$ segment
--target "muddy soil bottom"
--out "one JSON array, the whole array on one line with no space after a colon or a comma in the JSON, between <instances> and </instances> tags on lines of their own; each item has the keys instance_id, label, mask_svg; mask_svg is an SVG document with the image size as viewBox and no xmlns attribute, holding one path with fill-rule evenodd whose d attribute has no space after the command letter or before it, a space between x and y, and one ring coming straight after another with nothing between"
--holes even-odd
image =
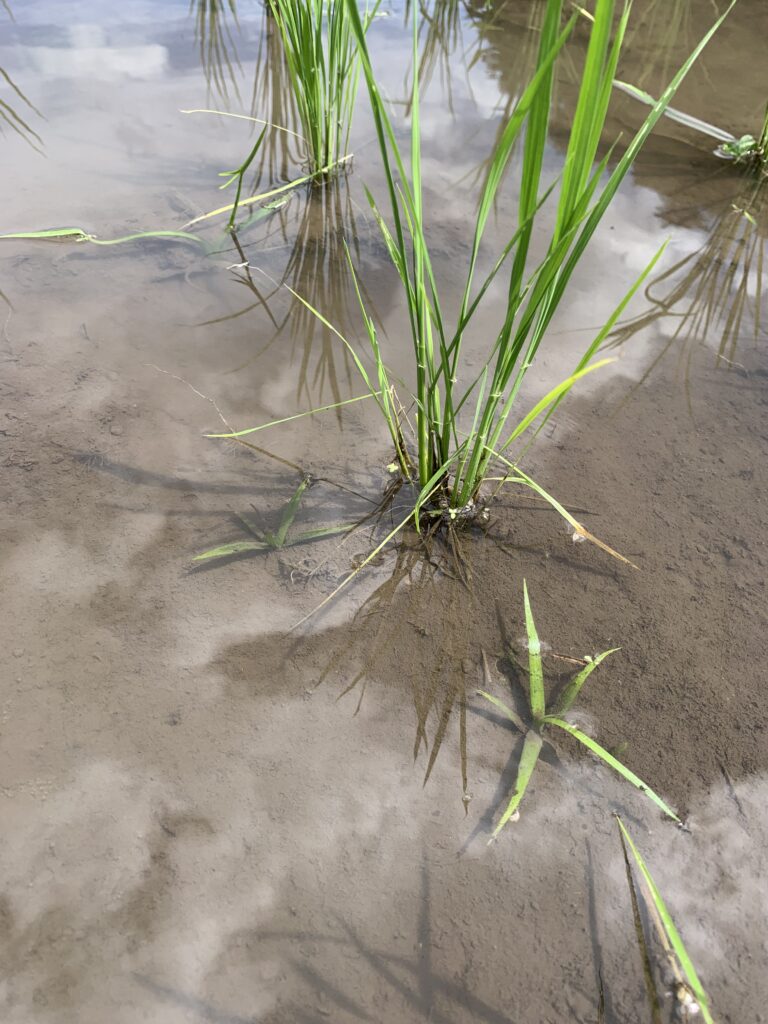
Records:
<instances>
[{"instance_id":1,"label":"muddy soil bottom","mask_svg":"<svg viewBox=\"0 0 768 1024\"><path fill-rule=\"evenodd\" d=\"M199 409L183 388L168 407L166 382L148 374L85 374L77 355L52 365L30 347L12 351L5 365L3 618L12 639L3 656L3 907L4 1019L13 1024L216 1021L594 1021L601 975L606 989L606 1021L646 1020L641 976L612 810L623 813L668 898L723 1021L757 1021L767 993L760 955L765 943L766 723L763 687L766 363L759 352L745 371L717 372L702 358L689 385L690 413L682 380L658 375L640 391L613 384L597 403L576 402L528 469L582 515L589 528L641 566L633 572L569 536L558 517L511 493L495 507L487 537L465 537L471 587L436 572L408 545L392 552L300 637L285 630L327 593L353 562L354 545L304 551L310 565L331 558L309 581L291 571L293 554L276 554L188 575L188 556L214 541L227 511L275 486L275 469L191 441ZM489 849L485 842L515 773L518 740L472 700L486 651L498 695L511 694L504 654L522 637L521 578L528 580L541 635L555 653L578 657L615 645L623 650L595 676L580 701L581 718L607 747L626 741L625 761L690 819L690 835L663 823L640 797L565 741L535 778L520 821ZM461 704L466 696L466 755L462 749ZM347 434L347 448L367 442ZM555 685L563 675L549 658Z\"/></svg>"}]
</instances>

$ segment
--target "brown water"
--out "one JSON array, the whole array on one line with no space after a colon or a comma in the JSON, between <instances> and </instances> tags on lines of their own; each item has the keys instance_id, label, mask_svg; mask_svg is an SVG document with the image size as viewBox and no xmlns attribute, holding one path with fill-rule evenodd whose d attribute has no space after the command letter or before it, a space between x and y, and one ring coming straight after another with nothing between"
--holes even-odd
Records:
<instances>
[{"instance_id":1,"label":"brown water","mask_svg":"<svg viewBox=\"0 0 768 1024\"><path fill-rule=\"evenodd\" d=\"M760 1022L766 1000L768 787L765 686L766 330L753 314L767 214L736 169L711 157L710 142L667 120L660 125L595 239L530 380L530 398L561 378L665 236L672 240L663 270L680 267L651 290L662 301L683 281L673 312L627 332L612 367L587 379L526 462L529 471L641 568L635 573L570 537L559 518L512 494L496 506L487 536L466 538L471 588L432 569L413 545L391 550L299 634L288 629L328 594L372 544L367 531L190 573L192 554L247 535L238 514L271 525L300 478L286 463L203 439L221 419L241 427L362 393L344 351L271 281L287 279L356 339L362 338L339 244L345 231L396 371L409 370L396 284L361 187L384 194L362 102L352 174L325 197L301 193L239 237L250 267L213 226L204 235L218 253L164 241L103 249L63 243L0 242L1 367L2 597L0 1004L8 1024L380 1022L596 1022L602 979L606 1022L650 1021L613 811L622 812L664 893L722 1022ZM252 137L248 124L179 110L207 106L280 117L279 69L258 3L239 4L200 45L186 2L109 5L92 0L29 0L0 23L0 65L36 111L2 78L0 95L39 137L3 127L0 232L77 225L106 239L144 228L172 228L224 202L217 173L240 162ZM437 275L448 290L459 281L476 181L497 129L530 64L539 5L514 3L437 5L444 21L425 102L425 163ZM522 636L522 577L527 578L542 636L556 653L573 657L621 645L582 695L579 719L608 747L626 741L625 761L687 816L690 833L666 824L628 786L564 741L538 769L520 819L487 848L488 833L512 785L520 744L473 696L486 652L497 694L518 686L504 651ZM364 403L260 435L269 451L321 479L307 493L295 529L359 518L386 485L387 438ZM758 126L768 88L763 54L768 8L743 0L675 101L679 108L740 134ZM715 15L712 1L639 3L622 77L656 90ZM400 5L385 4L370 37L391 98L406 97L407 49ZM546 173L561 162L585 34L577 33L561 75ZM259 174L263 188L299 171L291 148L271 151ZM611 137L638 124L643 109L622 95L612 112ZM503 238L517 199L514 173L497 210L496 238ZM476 367L496 308L471 339ZM563 680L563 661L546 658L550 679ZM643 318L650 304L640 296L630 312Z\"/></svg>"}]
</instances>

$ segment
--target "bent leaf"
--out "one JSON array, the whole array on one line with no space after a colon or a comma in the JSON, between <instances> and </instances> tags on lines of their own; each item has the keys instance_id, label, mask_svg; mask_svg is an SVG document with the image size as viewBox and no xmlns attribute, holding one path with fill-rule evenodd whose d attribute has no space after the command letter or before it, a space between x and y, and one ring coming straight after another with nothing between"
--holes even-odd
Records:
<instances>
[{"instance_id":1,"label":"bent leaf","mask_svg":"<svg viewBox=\"0 0 768 1024\"><path fill-rule=\"evenodd\" d=\"M494 830L489 844L494 840L519 807L530 781L539 757L543 742L539 733L530 729L526 734L520 759L514 792L505 811Z\"/></svg>"},{"instance_id":2,"label":"bent leaf","mask_svg":"<svg viewBox=\"0 0 768 1024\"><path fill-rule=\"evenodd\" d=\"M636 788L642 792L668 816L681 825L681 819L662 798L630 770L593 739L575 726L553 715L545 718L545 723L557 726L567 732L594 753Z\"/></svg>"},{"instance_id":3,"label":"bent leaf","mask_svg":"<svg viewBox=\"0 0 768 1024\"><path fill-rule=\"evenodd\" d=\"M601 653L588 663L565 688L555 707L554 714L560 716L566 714L572 707L586 681L594 670L607 657L611 654L617 652L621 648L614 648Z\"/></svg>"}]
</instances>

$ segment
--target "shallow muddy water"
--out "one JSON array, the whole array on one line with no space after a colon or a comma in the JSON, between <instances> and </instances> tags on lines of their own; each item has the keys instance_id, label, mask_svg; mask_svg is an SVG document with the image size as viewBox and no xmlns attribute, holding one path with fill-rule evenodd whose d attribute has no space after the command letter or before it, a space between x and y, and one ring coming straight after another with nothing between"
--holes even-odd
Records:
<instances>
[{"instance_id":1,"label":"shallow muddy water","mask_svg":"<svg viewBox=\"0 0 768 1024\"><path fill-rule=\"evenodd\" d=\"M202 232L211 251L161 240L106 248L61 242L0 241L1 688L0 693L0 1007L8 1024L382 1022L530 1024L601 1020L617 1023L651 1020L614 813L622 813L661 888L722 1022L761 1022L768 993L768 711L764 697L767 333L755 311L768 219L764 198L702 138L667 119L658 126L593 242L527 386L531 402L564 376L664 238L671 239L651 295L634 300L612 365L582 381L525 459L526 470L578 513L590 529L639 565L637 572L572 539L559 517L511 491L494 505L488 529L463 540L469 587L427 560L413 539L386 552L320 614L291 631L372 548L372 529L192 571L195 553L248 535L241 516L273 528L304 471L316 478L298 511L296 531L360 519L385 488L390 454L381 424L363 402L258 435L271 455L232 449L202 437L225 421L240 428L363 393L349 358L278 284L286 281L364 344L340 240L346 235L395 370L407 376L409 359L395 279L362 191L384 192L361 96L351 173L326 193L301 191L240 234L241 253L215 224ZM249 124L180 109L216 108L288 119L261 4L243 2L196 38L196 2L11 1L15 22L0 8L0 96L25 123L0 123L0 233L75 225L106 239L146 229L173 229L226 201L217 174L241 162L252 137ZM482 163L533 59L539 4L438 4L424 106L426 199L433 214L435 272L448 290L458 283ZM527 578L553 688L567 679L563 659L621 646L583 691L576 719L683 813L689 832L662 821L645 800L564 737L538 768L518 821L485 845L515 779L519 738L475 698L487 656L494 693L515 701L521 685L508 651L522 642L522 579ZM742 0L674 102L681 109L741 135L759 125L767 92L768 7ZM715 16L712 1L640 3L620 75L654 93ZM369 37L385 87L404 113L409 67L402 6L385 2ZM546 174L560 168L586 35L577 32L559 78ZM261 189L296 176L301 157L276 145L257 172ZM643 108L622 94L613 105L606 144L641 123ZM495 214L494 241L503 240L517 201L514 171ZM468 369L478 367L497 304L476 327Z\"/></svg>"}]
</instances>

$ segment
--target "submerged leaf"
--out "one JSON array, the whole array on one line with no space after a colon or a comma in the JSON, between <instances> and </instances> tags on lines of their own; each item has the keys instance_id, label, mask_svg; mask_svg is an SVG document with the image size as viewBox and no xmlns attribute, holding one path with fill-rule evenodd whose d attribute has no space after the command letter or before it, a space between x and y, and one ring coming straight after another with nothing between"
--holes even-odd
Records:
<instances>
[{"instance_id":1,"label":"submerged leaf","mask_svg":"<svg viewBox=\"0 0 768 1024\"><path fill-rule=\"evenodd\" d=\"M219 546L204 552L193 557L193 561L200 561L226 557L250 551L263 551L270 550L271 545L265 541L238 541Z\"/></svg>"},{"instance_id":2,"label":"submerged leaf","mask_svg":"<svg viewBox=\"0 0 768 1024\"><path fill-rule=\"evenodd\" d=\"M527 728L519 715L506 704L498 698L483 690L476 690L477 694L483 697L495 706L505 717L509 719L522 734L527 733Z\"/></svg>"},{"instance_id":3,"label":"submerged leaf","mask_svg":"<svg viewBox=\"0 0 768 1024\"><path fill-rule=\"evenodd\" d=\"M105 246L123 244L128 242L149 239L163 239L189 241L202 245L206 244L201 237L185 231L165 230L155 230L135 233L112 239L102 239L79 228L62 228L37 231L0 234L0 239L37 240L61 241L70 240Z\"/></svg>"}]
</instances>

